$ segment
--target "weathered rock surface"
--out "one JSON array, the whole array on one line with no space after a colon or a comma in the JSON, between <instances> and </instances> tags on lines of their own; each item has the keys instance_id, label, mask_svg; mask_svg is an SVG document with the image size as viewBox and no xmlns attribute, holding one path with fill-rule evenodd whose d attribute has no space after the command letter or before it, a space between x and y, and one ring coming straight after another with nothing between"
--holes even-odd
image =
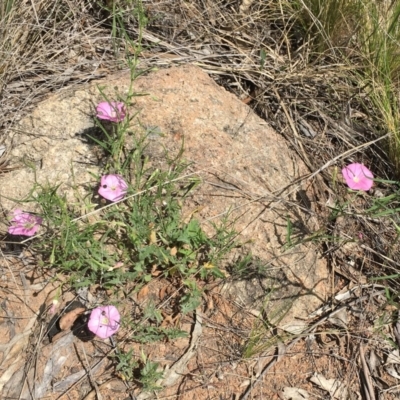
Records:
<instances>
[{"instance_id":1,"label":"weathered rock surface","mask_svg":"<svg viewBox=\"0 0 400 400\"><path fill-rule=\"evenodd\" d=\"M230 218L238 218L236 225L244 240L251 241L251 251L270 271L273 286L284 284L286 296L290 297L299 291L305 295L297 302L299 309L293 314L304 316L315 307L324 296L323 289L327 273L325 264L318 256L314 248L301 245L288 252L283 251L287 233L287 216L302 230L317 228L313 218L297 208L296 192L304 188L296 179L308 174L304 164L289 148L285 140L233 95L217 85L201 70L193 65L163 70L138 78L134 84L134 89L140 96L135 97L130 114L139 113L132 121L133 128L162 132L162 135L151 135L149 154L155 166L163 164L164 148L176 153L184 140L184 157L192 163L189 172L197 172L204 182L191 198L190 207L199 206L198 217L205 222L215 222L230 212ZM61 183L60 190L69 194L72 186L80 187L83 192L98 185L90 173L99 173L98 161L82 135L94 126L95 106L102 98L97 85L104 87L110 97L115 98L117 93L123 97L128 91L130 82L129 73L114 75L96 84L54 95L42 103L29 117L24 119L16 131L10 132L13 160L20 160L21 168L3 176L0 191L2 208L7 212L14 208L17 200L26 197L36 181L41 184ZM261 296L263 292L255 281L244 281L235 287L236 297L246 303L252 303L254 296Z\"/></svg>"},{"instance_id":2,"label":"weathered rock surface","mask_svg":"<svg viewBox=\"0 0 400 400\"><path fill-rule=\"evenodd\" d=\"M164 148L176 154L184 141L184 158L191 162L188 172L200 176L203 182L190 197L185 205L185 211L199 210L196 216L212 231L211 222L216 222L227 214L252 252L266 271L266 276L248 275L248 279L224 286L227 296L251 309L260 309L270 288L276 289L270 298L281 299L280 303L271 302L271 306L286 305L296 300L285 320L296 318L303 319L324 300L327 280L327 267L312 245L298 245L286 251L288 217L294 223L296 234L301 235L301 231L318 229L312 212L305 213L296 200L296 193L307 188L300 178L308 173L302 161L288 148L287 142L237 98L217 85L196 66L184 66L153 72L134 81L134 89L140 96L135 97L130 110L131 115L138 114L132 121L132 128L152 130L148 152L154 167L163 166ZM17 131L10 132L11 158L19 161L22 167L1 177L0 204L7 213L18 205L14 200L24 198L37 180L41 185L61 183L60 191L70 193L73 186L87 192L96 187L97 182L90 173L99 173L98 161L82 135L94 126L95 105L103 98L94 84L52 96L37 107L31 116L22 121ZM128 91L130 83L129 73L112 76L98 83L112 99L117 92L123 97ZM31 205L23 205L26 210Z\"/></svg>"}]
</instances>

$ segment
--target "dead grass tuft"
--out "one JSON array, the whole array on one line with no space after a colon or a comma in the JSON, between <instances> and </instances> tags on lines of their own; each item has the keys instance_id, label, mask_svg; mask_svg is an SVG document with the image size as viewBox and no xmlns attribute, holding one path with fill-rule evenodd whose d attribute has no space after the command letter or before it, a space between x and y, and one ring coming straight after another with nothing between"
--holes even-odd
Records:
<instances>
[{"instance_id":1,"label":"dead grass tuft","mask_svg":"<svg viewBox=\"0 0 400 400\"><path fill-rule=\"evenodd\" d=\"M96 3L85 0L64 1L42 0L35 1L7 0L0 11L0 104L2 108L0 119L0 128L5 128L30 110L34 104L51 92L104 76L116 69L116 61L109 41L110 32L106 25L107 17Z\"/></svg>"}]
</instances>

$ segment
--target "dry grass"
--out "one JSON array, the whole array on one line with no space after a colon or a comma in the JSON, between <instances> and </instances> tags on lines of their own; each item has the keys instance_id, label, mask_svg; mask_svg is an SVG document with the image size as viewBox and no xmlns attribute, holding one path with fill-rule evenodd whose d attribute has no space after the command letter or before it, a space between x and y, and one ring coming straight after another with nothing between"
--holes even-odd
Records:
<instances>
[{"instance_id":1,"label":"dry grass","mask_svg":"<svg viewBox=\"0 0 400 400\"><path fill-rule=\"evenodd\" d=\"M117 62L114 56L110 42L110 31L106 25L107 16L96 3L83 0L67 1L37 0L27 2L23 0L7 0L0 11L0 103L3 111L0 117L0 128L11 127L12 123L30 110L35 103L54 91L102 77L115 70Z\"/></svg>"},{"instance_id":2,"label":"dry grass","mask_svg":"<svg viewBox=\"0 0 400 400\"><path fill-rule=\"evenodd\" d=\"M373 127L369 113L364 113L371 105L354 83L349 66L335 56L335 49L326 55L310 53L311 43L307 42L307 36L300 26L294 24L295 15L289 16L286 3L273 2L261 3L253 2L251 13L241 13L238 4L223 5L216 3L206 6L200 2L175 2L175 10L171 11L164 3L155 1L145 9L149 17L149 24L143 36L145 41L152 49L149 53L149 62L165 66L181 62L193 62L206 70L222 85L236 94L291 141L312 172L338 154L354 149L354 155L367 163L369 156L381 160L380 176L387 178L388 167L385 154L376 147L359 153L357 147L379 136L381 132ZM127 27L128 32L135 33L135 27ZM322 143L326 149L321 149Z\"/></svg>"}]
</instances>

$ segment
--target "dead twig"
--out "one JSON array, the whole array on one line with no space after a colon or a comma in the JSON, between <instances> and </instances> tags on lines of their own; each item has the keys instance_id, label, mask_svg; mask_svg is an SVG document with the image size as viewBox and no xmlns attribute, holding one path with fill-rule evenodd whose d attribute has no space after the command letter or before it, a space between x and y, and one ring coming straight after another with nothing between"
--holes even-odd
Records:
<instances>
[{"instance_id":1,"label":"dead twig","mask_svg":"<svg viewBox=\"0 0 400 400\"><path fill-rule=\"evenodd\" d=\"M376 400L373 384L371 377L370 371L365 358L365 352L364 345L361 343L359 347L359 351L362 367L363 376L366 384L366 390L364 391L369 400Z\"/></svg>"}]
</instances>

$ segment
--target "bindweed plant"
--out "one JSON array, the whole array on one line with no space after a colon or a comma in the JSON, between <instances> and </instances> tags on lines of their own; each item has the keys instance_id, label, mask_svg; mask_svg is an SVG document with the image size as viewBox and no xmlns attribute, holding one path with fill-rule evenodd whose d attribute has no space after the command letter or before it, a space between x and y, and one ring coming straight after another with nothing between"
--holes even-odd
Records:
<instances>
[{"instance_id":1,"label":"bindweed plant","mask_svg":"<svg viewBox=\"0 0 400 400\"><path fill-rule=\"evenodd\" d=\"M162 388L155 383L162 378L163 374L159 369L159 364L148 359L143 352L139 360L134 356L133 349L126 351L118 351L114 357L116 360L116 370L118 375L120 375L123 380L130 381L134 380L146 391L152 391L160 389Z\"/></svg>"},{"instance_id":2,"label":"bindweed plant","mask_svg":"<svg viewBox=\"0 0 400 400\"><path fill-rule=\"evenodd\" d=\"M101 128L102 134L94 136L92 142L102 154L102 162L98 174L92 174L93 184L85 188L85 194L72 183L73 193L61 193L59 185L35 185L26 201L36 203L37 215L16 209L10 217L9 234L29 236L31 249L39 255L40 268L55 270L54 275L62 280L64 287L77 291L83 289L104 294L101 303L86 305L85 332L92 334L91 340L109 340L110 336L125 337L124 342L141 346L151 343L171 341L188 336L188 332L179 328L180 319L199 308L203 301L205 285L217 279L225 279L225 274L221 266L227 254L238 245L234 229L226 217L221 224L212 225L214 235L208 235L194 217L196 210L189 210L188 216L183 216L182 201L201 181L193 174L184 174L188 164L182 160L182 150L176 155L165 154L164 167L154 168L146 154L147 136L150 132L132 129L127 105L106 100L97 109L97 123ZM163 377L158 365L143 354L140 360L121 343L121 349L114 354L116 370L123 379L133 380L145 390L159 389L157 382ZM135 296L147 285L160 280L166 286L172 286L173 293L167 301L160 302L147 297L134 315L123 309L122 300L131 309L137 305ZM55 321L61 311L58 300L51 304L50 314ZM119 308L117 298L122 302Z\"/></svg>"},{"instance_id":3,"label":"bindweed plant","mask_svg":"<svg viewBox=\"0 0 400 400\"><path fill-rule=\"evenodd\" d=\"M13 213L13 217L11 218L10 225L8 231L10 234L14 235L31 236L35 235L43 221L41 217L36 216L29 213L24 212L20 209L15 209Z\"/></svg>"},{"instance_id":4,"label":"bindweed plant","mask_svg":"<svg viewBox=\"0 0 400 400\"><path fill-rule=\"evenodd\" d=\"M399 182L393 181L389 181L375 178L371 170L362 164L358 163L352 163L342 168L342 173L343 183L348 187L348 191L347 195L337 198L334 204L329 207L330 213L327 218L328 225L315 232L305 231L300 228L302 224L294 223L290 217L287 217L286 238L285 249L293 247L301 243L311 242L336 242L336 246L343 242L347 242L350 240L348 236L343 239L331 234L330 227L338 218L344 217L348 218L373 219L377 219L383 217L393 217L392 221L395 227L398 218L399 206L399 190L395 188L399 185ZM386 195L378 191L378 195L370 192L376 182L390 187L390 193ZM356 241L363 237L361 232L358 236L353 238ZM337 186L336 177L334 177L335 182L334 186Z\"/></svg>"},{"instance_id":5,"label":"bindweed plant","mask_svg":"<svg viewBox=\"0 0 400 400\"><path fill-rule=\"evenodd\" d=\"M116 369L117 373L121 376L123 380L127 380L128 381L133 379L134 375L134 371L138 368L139 364L138 360L134 356L133 349L129 349L131 350L125 352L123 351L119 351L113 356L117 360Z\"/></svg>"},{"instance_id":6,"label":"bindweed plant","mask_svg":"<svg viewBox=\"0 0 400 400\"><path fill-rule=\"evenodd\" d=\"M324 226L314 232L301 232L288 216L286 241L284 249L308 242L315 242L323 245L324 251L338 251L339 256L344 256L354 265L365 262L358 255L370 252L379 264L379 268L369 274L373 276L372 281L396 281L400 275L397 271L399 249L400 227L399 213L400 209L400 182L376 178L371 170L362 164L352 163L342 169L343 184L348 187L347 192L342 192L342 196L337 196L334 202L330 207ZM341 190L339 182L335 189Z\"/></svg>"},{"instance_id":7,"label":"bindweed plant","mask_svg":"<svg viewBox=\"0 0 400 400\"><path fill-rule=\"evenodd\" d=\"M359 190L366 191L370 190L373 185L373 177L374 179L372 172L368 168L361 164L357 163L353 163L346 166L342 169L342 174L345 181L349 188L355 190Z\"/></svg>"},{"instance_id":8,"label":"bindweed plant","mask_svg":"<svg viewBox=\"0 0 400 400\"><path fill-rule=\"evenodd\" d=\"M134 342L144 347L148 343L184 338L189 334L178 327L181 315L191 313L201 305L205 285L211 281L226 278L221 266L226 255L237 245L235 231L225 222L213 226L214 234L208 236L194 216L196 210L192 210L189 217L182 216L182 201L200 182L194 173L185 175L187 164L182 159L182 150L175 155L165 153L164 168L154 168L148 157L147 147L149 131L133 128L138 115L130 115L129 108L134 94L132 84L125 99L118 96L110 97L99 87L103 98L94 111L95 127L86 138L99 155L99 172L92 175L93 181L82 191L73 181L70 186L76 193L62 193L58 184L35 185L26 201L37 203L38 215L17 210L10 217L10 234L30 236L31 249L40 254L40 267L55 271L54 275L62 280L63 288L88 289L95 299L95 303L83 305L86 310L83 319L87 333L92 333L96 341L105 340L116 334L121 350L115 353L117 370L127 379L133 379L146 390L158 389L156 383L162 376L159 366L143 354L138 361L132 351L123 351L124 344ZM174 295L167 305L146 298L134 315L122 307L123 300L130 310L137 306L135 295L144 287L155 281L166 282L173 287ZM51 304L49 314L55 318L63 312L57 297ZM130 63L132 82L138 74L135 64L136 52ZM125 32L121 26L120 34ZM136 49L140 52L140 43Z\"/></svg>"},{"instance_id":9,"label":"bindweed plant","mask_svg":"<svg viewBox=\"0 0 400 400\"><path fill-rule=\"evenodd\" d=\"M199 223L193 216L184 220L182 216L181 201L199 182L193 175L189 179L183 174L187 165L178 157L170 158L166 155L167 165L165 170L150 168L148 158L143 155L146 147L146 133L132 132L126 122L130 120L127 107L118 102L102 102L97 109L98 123L107 122L102 128L108 133L95 141L101 149L108 149L105 153L104 174L95 177L98 183L92 187L99 199L90 196L90 190L84 199L84 213L80 201L74 204L58 191L58 186L35 186L29 201L37 201L42 211L41 216L27 215L24 220L29 222L29 233L36 233L41 222L41 240L33 243L33 247L43 255L42 266L64 273L72 287L77 288L99 285L102 289L118 291L136 290L154 279L165 278L178 286L180 312L185 314L194 310L201 304L202 292L199 282L226 277L219 267L225 255L237 245L234 230L224 221L221 226L214 225L215 236L208 236ZM15 225L24 216L17 210L13 220ZM129 134L131 141L131 148L127 149L124 139Z\"/></svg>"},{"instance_id":10,"label":"bindweed plant","mask_svg":"<svg viewBox=\"0 0 400 400\"><path fill-rule=\"evenodd\" d=\"M162 389L157 383L163 376L163 370L162 372L161 367L158 362L153 362L146 357L144 353L142 353L141 367L139 373L137 380L142 386L145 391L152 391Z\"/></svg>"},{"instance_id":11,"label":"bindweed plant","mask_svg":"<svg viewBox=\"0 0 400 400\"><path fill-rule=\"evenodd\" d=\"M94 334L99 337L103 339L107 338L111 336L117 332L120 326L120 314L118 310L115 306L110 305L106 306L98 307L91 311L90 317L87 325L89 330Z\"/></svg>"}]
</instances>

